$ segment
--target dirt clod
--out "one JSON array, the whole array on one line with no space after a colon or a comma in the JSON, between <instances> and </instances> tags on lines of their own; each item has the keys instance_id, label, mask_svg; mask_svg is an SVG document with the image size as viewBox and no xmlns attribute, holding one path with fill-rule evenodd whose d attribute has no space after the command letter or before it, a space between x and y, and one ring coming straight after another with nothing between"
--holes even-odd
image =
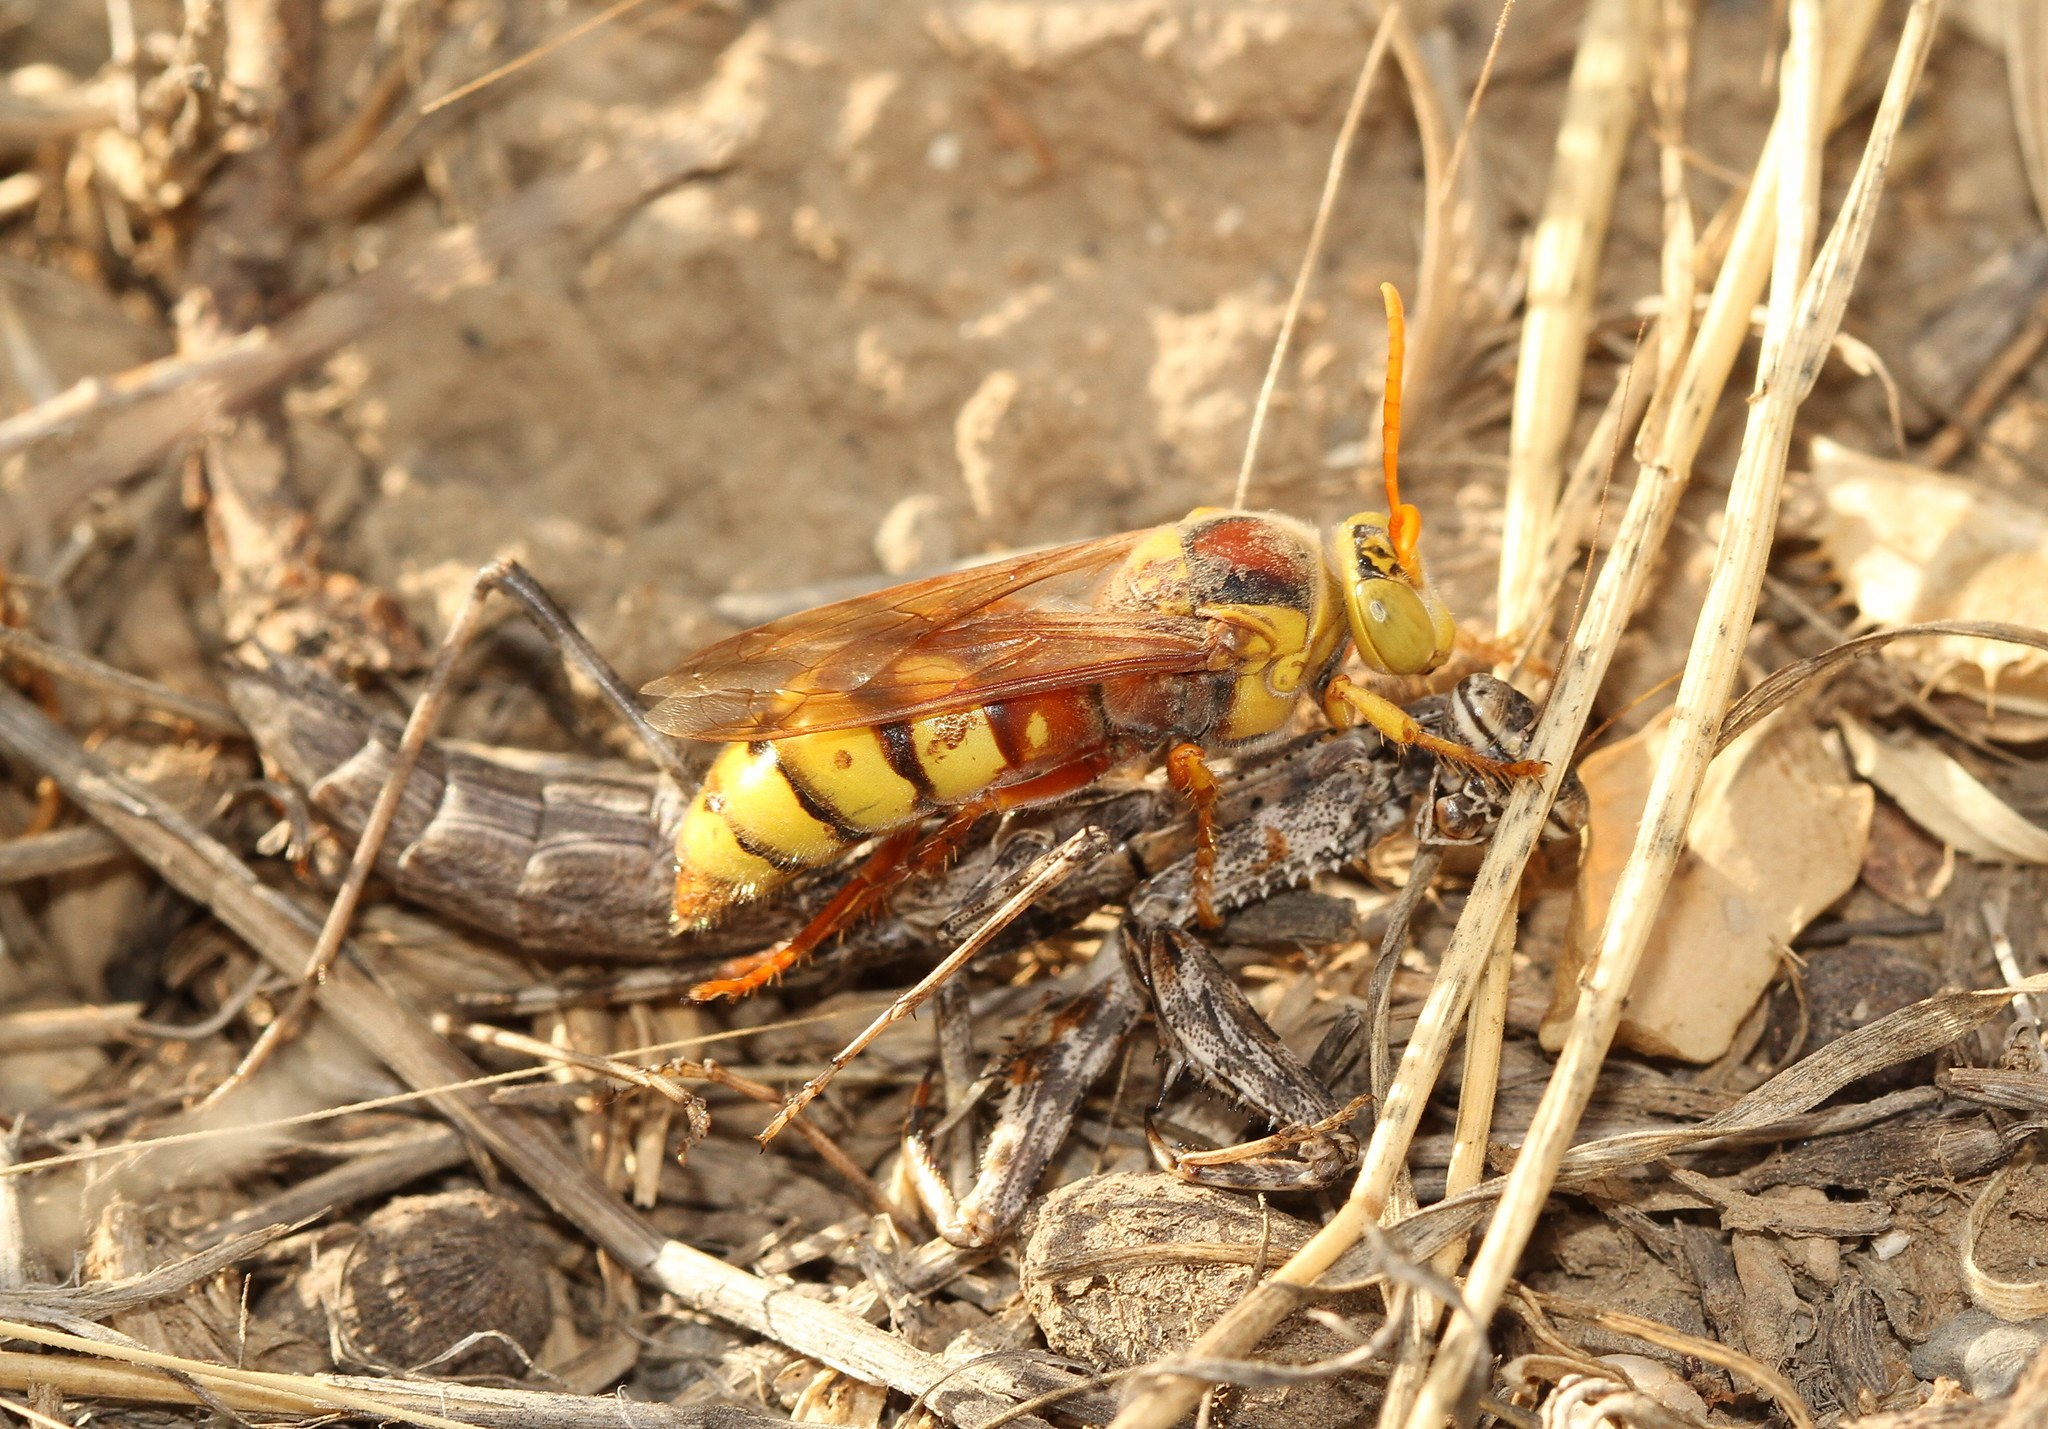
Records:
<instances>
[{"instance_id":1,"label":"dirt clod","mask_svg":"<svg viewBox=\"0 0 2048 1429\"><path fill-rule=\"evenodd\" d=\"M366 1220L360 1240L346 1253L335 1294L335 1314L344 1350L378 1364L403 1369L430 1367L434 1375L524 1375L548 1330L549 1298L543 1251L514 1203L477 1190L396 1199ZM440 1358L473 1333L487 1336L446 1359Z\"/></svg>"},{"instance_id":2,"label":"dirt clod","mask_svg":"<svg viewBox=\"0 0 2048 1429\"><path fill-rule=\"evenodd\" d=\"M1103 1369L1123 1368L1177 1353L1243 1295L1252 1283L1255 1265L1275 1266L1306 1241L1312 1226L1239 1195L1188 1184L1164 1173L1102 1175L1070 1183L1046 1199L1026 1247L1022 1287L1050 1348ZM1219 1395L1217 1422L1245 1429L1317 1429L1352 1423L1377 1401L1377 1388L1354 1375L1285 1386L1229 1389ZM1353 1347L1329 1328L1297 1316L1260 1342L1251 1359L1301 1365L1340 1354ZM1377 1328L1378 1315L1361 1296L1332 1305L1367 1335Z\"/></svg>"}]
</instances>

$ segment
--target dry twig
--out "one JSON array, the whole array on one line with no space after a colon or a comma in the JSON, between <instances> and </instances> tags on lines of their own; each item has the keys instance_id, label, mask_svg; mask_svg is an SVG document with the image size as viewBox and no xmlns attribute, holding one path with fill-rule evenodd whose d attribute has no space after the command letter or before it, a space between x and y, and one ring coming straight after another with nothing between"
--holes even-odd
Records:
<instances>
[{"instance_id":1,"label":"dry twig","mask_svg":"<svg viewBox=\"0 0 2048 1429\"><path fill-rule=\"evenodd\" d=\"M1510 644L1529 636L1545 600L1540 568L1559 497L1564 449L1578 410L1585 351L1601 256L1621 167L1634 123L1649 48L1650 0L1596 0L1587 11L1559 128L1545 207L1534 231L1510 432L1503 544L1498 580L1498 635Z\"/></svg>"}]
</instances>

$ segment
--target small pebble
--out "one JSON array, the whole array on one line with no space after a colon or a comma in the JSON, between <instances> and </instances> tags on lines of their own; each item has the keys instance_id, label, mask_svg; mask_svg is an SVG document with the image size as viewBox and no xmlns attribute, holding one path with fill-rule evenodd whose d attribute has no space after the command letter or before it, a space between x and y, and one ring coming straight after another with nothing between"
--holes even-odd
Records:
<instances>
[{"instance_id":1,"label":"small pebble","mask_svg":"<svg viewBox=\"0 0 2048 1429\"><path fill-rule=\"evenodd\" d=\"M2007 1395L2034 1356L2048 1343L2048 1317L2022 1322L2006 1322L1981 1309L1971 1306L1936 1327L1925 1342L1911 1352L1910 1365L1917 1378L1930 1381L1943 1376L1959 1380L1974 1395L1983 1400Z\"/></svg>"}]
</instances>

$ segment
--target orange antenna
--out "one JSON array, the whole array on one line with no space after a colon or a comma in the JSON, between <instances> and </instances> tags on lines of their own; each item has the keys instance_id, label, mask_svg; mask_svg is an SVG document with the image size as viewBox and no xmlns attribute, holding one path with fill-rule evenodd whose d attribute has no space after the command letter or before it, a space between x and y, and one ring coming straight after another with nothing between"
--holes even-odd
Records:
<instances>
[{"instance_id":1,"label":"orange antenna","mask_svg":"<svg viewBox=\"0 0 2048 1429\"><path fill-rule=\"evenodd\" d=\"M1420 529L1420 511L1400 500L1398 468L1403 365L1405 346L1405 318L1402 300L1391 282L1380 284L1389 327L1389 337L1383 405L1383 467L1389 519L1389 536L1403 570L1419 582L1421 574L1417 545Z\"/></svg>"}]
</instances>

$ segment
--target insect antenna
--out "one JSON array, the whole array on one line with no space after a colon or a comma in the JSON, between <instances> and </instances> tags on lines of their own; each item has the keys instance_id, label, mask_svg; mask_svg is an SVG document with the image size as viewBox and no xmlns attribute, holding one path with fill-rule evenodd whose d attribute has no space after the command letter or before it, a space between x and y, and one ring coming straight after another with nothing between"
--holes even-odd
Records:
<instances>
[{"instance_id":1,"label":"insect antenna","mask_svg":"<svg viewBox=\"0 0 2048 1429\"><path fill-rule=\"evenodd\" d=\"M1402 398L1402 378L1405 349L1405 313L1399 293L1389 281L1380 284L1389 328L1382 416L1382 461L1389 522L1387 531L1402 569L1420 585L1423 577L1417 547L1422 522L1417 507L1401 502L1398 475Z\"/></svg>"}]
</instances>

